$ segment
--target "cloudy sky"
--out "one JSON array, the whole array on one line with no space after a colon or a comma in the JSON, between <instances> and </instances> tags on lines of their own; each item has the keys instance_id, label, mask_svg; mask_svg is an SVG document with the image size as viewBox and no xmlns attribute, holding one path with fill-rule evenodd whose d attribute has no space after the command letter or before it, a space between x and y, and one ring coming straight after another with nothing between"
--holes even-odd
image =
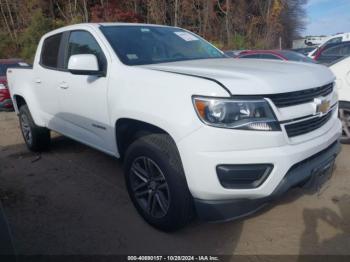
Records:
<instances>
[{"instance_id":1,"label":"cloudy sky","mask_svg":"<svg viewBox=\"0 0 350 262\"><path fill-rule=\"evenodd\" d=\"M304 35L330 35L342 32L350 32L350 0L310 0L306 6L307 15L306 20L306 30L304 31Z\"/></svg>"}]
</instances>

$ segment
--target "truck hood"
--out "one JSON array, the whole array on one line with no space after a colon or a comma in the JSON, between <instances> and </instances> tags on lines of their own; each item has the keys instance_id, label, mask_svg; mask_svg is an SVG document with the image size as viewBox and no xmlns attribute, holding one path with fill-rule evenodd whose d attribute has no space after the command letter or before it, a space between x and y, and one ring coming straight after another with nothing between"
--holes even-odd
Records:
<instances>
[{"instance_id":1,"label":"truck hood","mask_svg":"<svg viewBox=\"0 0 350 262\"><path fill-rule=\"evenodd\" d=\"M199 77L210 78L219 82L223 85L234 95L246 95L269 94L289 92L318 87L334 81L334 75L326 66L309 63L256 59L236 59L225 58L221 59L211 59L184 61L140 66L150 69L195 76Z\"/></svg>"}]
</instances>

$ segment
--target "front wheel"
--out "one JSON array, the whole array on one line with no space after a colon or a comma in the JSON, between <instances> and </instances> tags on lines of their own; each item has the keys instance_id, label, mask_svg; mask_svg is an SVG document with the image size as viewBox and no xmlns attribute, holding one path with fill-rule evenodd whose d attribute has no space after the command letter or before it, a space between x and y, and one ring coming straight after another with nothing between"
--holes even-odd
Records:
<instances>
[{"instance_id":1,"label":"front wheel","mask_svg":"<svg viewBox=\"0 0 350 262\"><path fill-rule=\"evenodd\" d=\"M125 162L125 174L128 191L131 199L140 215L150 224L159 229L166 231L170 231L178 229L186 225L192 217L193 213L192 197L189 191L178 152L175 144L169 136L164 134L151 134L137 139L129 148L126 153Z\"/></svg>"},{"instance_id":2,"label":"front wheel","mask_svg":"<svg viewBox=\"0 0 350 262\"><path fill-rule=\"evenodd\" d=\"M22 105L19 110L19 120L22 133L24 139L28 149L35 152L39 152L48 149L50 144L50 131L46 128L37 126L34 122L27 105Z\"/></svg>"},{"instance_id":3,"label":"front wheel","mask_svg":"<svg viewBox=\"0 0 350 262\"><path fill-rule=\"evenodd\" d=\"M349 144L350 142L350 102L346 102L342 101L340 102L339 103L339 117L341 121L342 125L342 135L340 139L340 142L344 144Z\"/></svg>"}]
</instances>

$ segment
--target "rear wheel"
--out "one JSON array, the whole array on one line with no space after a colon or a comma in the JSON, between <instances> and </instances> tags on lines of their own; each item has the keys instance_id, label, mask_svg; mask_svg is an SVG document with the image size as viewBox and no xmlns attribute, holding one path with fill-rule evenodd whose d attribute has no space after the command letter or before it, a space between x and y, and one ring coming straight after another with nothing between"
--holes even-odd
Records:
<instances>
[{"instance_id":1,"label":"rear wheel","mask_svg":"<svg viewBox=\"0 0 350 262\"><path fill-rule=\"evenodd\" d=\"M136 140L129 148L126 153L125 162L125 173L127 186L129 194L138 212L148 223L157 228L166 231L170 231L178 229L186 225L192 217L193 213L192 197L188 189L180 158L175 144L169 136L164 134L150 134L142 137Z\"/></svg>"},{"instance_id":2,"label":"rear wheel","mask_svg":"<svg viewBox=\"0 0 350 262\"><path fill-rule=\"evenodd\" d=\"M340 138L341 143L348 144L350 143L350 103L348 102L341 101L340 103L339 101L339 117L341 121L342 125L342 133L341 140Z\"/></svg>"},{"instance_id":3,"label":"rear wheel","mask_svg":"<svg viewBox=\"0 0 350 262\"><path fill-rule=\"evenodd\" d=\"M50 131L46 128L37 126L34 122L31 115L27 105L22 105L19 110L19 120L22 133L24 139L27 146L29 150L36 152L39 152L48 149L50 144Z\"/></svg>"}]
</instances>

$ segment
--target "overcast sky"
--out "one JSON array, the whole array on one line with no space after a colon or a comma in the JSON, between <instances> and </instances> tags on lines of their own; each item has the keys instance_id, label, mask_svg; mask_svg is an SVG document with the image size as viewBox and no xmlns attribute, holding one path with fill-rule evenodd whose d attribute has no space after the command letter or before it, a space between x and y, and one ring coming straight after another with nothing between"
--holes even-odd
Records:
<instances>
[{"instance_id":1,"label":"overcast sky","mask_svg":"<svg viewBox=\"0 0 350 262\"><path fill-rule=\"evenodd\" d=\"M331 35L342 32L350 32L350 0L310 0L306 6L307 17L306 18L306 30L304 31L304 35Z\"/></svg>"}]
</instances>

